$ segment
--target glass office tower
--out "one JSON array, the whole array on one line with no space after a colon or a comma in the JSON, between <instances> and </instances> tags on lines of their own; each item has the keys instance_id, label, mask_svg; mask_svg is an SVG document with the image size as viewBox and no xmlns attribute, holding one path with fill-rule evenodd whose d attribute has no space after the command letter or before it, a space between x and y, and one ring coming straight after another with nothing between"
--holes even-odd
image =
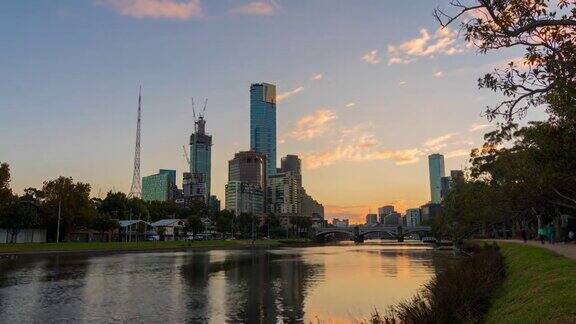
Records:
<instances>
[{"instance_id":1,"label":"glass office tower","mask_svg":"<svg viewBox=\"0 0 576 324\"><path fill-rule=\"evenodd\" d=\"M266 157L267 168L266 166L268 176L276 174L276 86L271 84L263 83L252 84L250 90L250 140L251 150L264 154Z\"/></svg>"},{"instance_id":2,"label":"glass office tower","mask_svg":"<svg viewBox=\"0 0 576 324\"><path fill-rule=\"evenodd\" d=\"M205 124L206 122L203 116L200 116L196 122L196 132L190 136L190 173L187 180L189 184L190 188L185 188L184 191L189 194L192 199L199 199L208 204L211 193L211 156L212 136L206 134L205 129Z\"/></svg>"},{"instance_id":3,"label":"glass office tower","mask_svg":"<svg viewBox=\"0 0 576 324\"><path fill-rule=\"evenodd\" d=\"M440 203L442 200L442 179L445 175L444 156L440 154L433 154L428 156L429 164L430 189L431 191L431 203Z\"/></svg>"}]
</instances>

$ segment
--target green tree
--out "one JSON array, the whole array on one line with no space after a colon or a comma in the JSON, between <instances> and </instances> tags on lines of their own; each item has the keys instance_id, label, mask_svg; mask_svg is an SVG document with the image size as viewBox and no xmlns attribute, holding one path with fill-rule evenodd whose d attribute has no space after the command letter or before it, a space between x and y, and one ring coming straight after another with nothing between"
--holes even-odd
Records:
<instances>
[{"instance_id":1,"label":"green tree","mask_svg":"<svg viewBox=\"0 0 576 324\"><path fill-rule=\"evenodd\" d=\"M54 180L44 182L42 191L44 196L44 200L43 209L49 229L49 235L54 236L56 232L59 205L61 212L61 238L76 226L83 226L87 223L85 220L95 213L94 207L91 203L90 198L90 185L85 183L78 182L74 182L71 177L61 177Z\"/></svg>"},{"instance_id":2,"label":"green tree","mask_svg":"<svg viewBox=\"0 0 576 324\"><path fill-rule=\"evenodd\" d=\"M253 214L249 213L241 213L236 219L236 229L240 234L241 238L252 238L255 233L257 229L257 218Z\"/></svg>"},{"instance_id":3,"label":"green tree","mask_svg":"<svg viewBox=\"0 0 576 324\"><path fill-rule=\"evenodd\" d=\"M10 169L8 163L1 163L0 166L0 213L12 202L13 198L13 194L10 188Z\"/></svg>"},{"instance_id":4,"label":"green tree","mask_svg":"<svg viewBox=\"0 0 576 324\"><path fill-rule=\"evenodd\" d=\"M204 225L202 222L201 218L196 215L191 215L187 220L185 228L187 232L192 232L194 236L203 231L204 231Z\"/></svg>"},{"instance_id":5,"label":"green tree","mask_svg":"<svg viewBox=\"0 0 576 324\"><path fill-rule=\"evenodd\" d=\"M95 230L100 232L101 236L105 232L111 230L119 228L119 224L117 220L111 218L110 215L106 214L98 214L89 221L91 222L90 227L91 228Z\"/></svg>"},{"instance_id":6,"label":"green tree","mask_svg":"<svg viewBox=\"0 0 576 324\"><path fill-rule=\"evenodd\" d=\"M214 217L214 221L216 229L218 232L223 234L228 233L233 233L233 229L234 221L235 216L233 212L226 210L221 210L221 211L215 214Z\"/></svg>"}]
</instances>

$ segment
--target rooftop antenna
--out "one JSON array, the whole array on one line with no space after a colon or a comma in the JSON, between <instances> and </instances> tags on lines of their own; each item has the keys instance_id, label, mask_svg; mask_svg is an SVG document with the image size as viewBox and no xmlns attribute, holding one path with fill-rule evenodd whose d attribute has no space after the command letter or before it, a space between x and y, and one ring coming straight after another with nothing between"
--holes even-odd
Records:
<instances>
[{"instance_id":1,"label":"rooftop antenna","mask_svg":"<svg viewBox=\"0 0 576 324\"><path fill-rule=\"evenodd\" d=\"M141 190L140 165L141 138L141 90L142 88L140 84L138 102L137 126L136 137L135 153L134 162L133 176L131 188L128 197L131 198L141 198L142 193Z\"/></svg>"}]
</instances>

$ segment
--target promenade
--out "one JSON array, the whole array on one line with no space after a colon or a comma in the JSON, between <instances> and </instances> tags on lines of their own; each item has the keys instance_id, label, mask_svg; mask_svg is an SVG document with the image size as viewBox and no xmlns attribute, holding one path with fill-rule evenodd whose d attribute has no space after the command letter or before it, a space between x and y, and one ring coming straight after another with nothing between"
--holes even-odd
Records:
<instances>
[{"instance_id":1,"label":"promenade","mask_svg":"<svg viewBox=\"0 0 576 324\"><path fill-rule=\"evenodd\" d=\"M576 245L574 242L570 243L566 243L561 242L553 244L547 243L541 245L540 241L528 240L525 244L522 240L512 239L507 240L499 239L494 240L488 240L486 241L507 242L511 242L523 244L530 245L537 247L545 248L554 252L572 259L576 259Z\"/></svg>"}]
</instances>

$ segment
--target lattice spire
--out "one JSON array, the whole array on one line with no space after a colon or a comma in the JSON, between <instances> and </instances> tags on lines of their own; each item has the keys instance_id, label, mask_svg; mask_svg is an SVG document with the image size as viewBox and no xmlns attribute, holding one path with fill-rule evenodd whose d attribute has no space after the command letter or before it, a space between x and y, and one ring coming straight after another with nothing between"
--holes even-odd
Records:
<instances>
[{"instance_id":1,"label":"lattice spire","mask_svg":"<svg viewBox=\"0 0 576 324\"><path fill-rule=\"evenodd\" d=\"M140 167L140 162L141 140L141 85L139 91L138 104L137 127L136 139L135 154L134 163L133 176L131 188L128 197L130 198L134 197L137 198L141 198L142 194L141 186Z\"/></svg>"}]
</instances>

